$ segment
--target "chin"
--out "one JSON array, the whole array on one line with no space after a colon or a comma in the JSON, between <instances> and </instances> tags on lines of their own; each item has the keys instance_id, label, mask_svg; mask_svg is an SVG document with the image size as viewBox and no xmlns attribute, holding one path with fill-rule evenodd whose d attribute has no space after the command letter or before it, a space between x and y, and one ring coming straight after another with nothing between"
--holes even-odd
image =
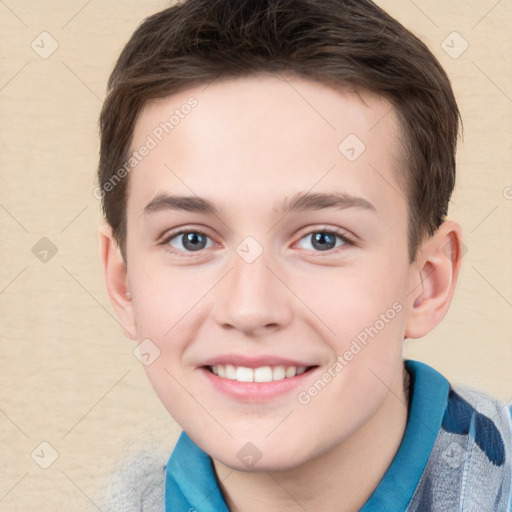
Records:
<instances>
[{"instance_id":1,"label":"chin","mask_svg":"<svg viewBox=\"0 0 512 512\"><path fill-rule=\"evenodd\" d=\"M243 463L237 458L226 460L216 459L223 464L233 470L246 472L249 473L262 473L286 471L291 470L301 465L301 462L297 461L290 461L290 459L285 456L281 457L275 458L271 460L264 460L264 457L258 460L252 465L248 463L247 464Z\"/></svg>"},{"instance_id":2,"label":"chin","mask_svg":"<svg viewBox=\"0 0 512 512\"><path fill-rule=\"evenodd\" d=\"M233 470L253 473L286 471L291 470L307 462L316 456L311 453L303 453L304 447L303 442L294 447L290 446L285 450L269 443L265 444L256 442L254 443L250 442L242 443L233 442L223 450L219 452L218 448L208 452L212 458ZM229 450L230 457L226 457L226 452ZM235 448L239 443L241 448Z\"/></svg>"}]
</instances>

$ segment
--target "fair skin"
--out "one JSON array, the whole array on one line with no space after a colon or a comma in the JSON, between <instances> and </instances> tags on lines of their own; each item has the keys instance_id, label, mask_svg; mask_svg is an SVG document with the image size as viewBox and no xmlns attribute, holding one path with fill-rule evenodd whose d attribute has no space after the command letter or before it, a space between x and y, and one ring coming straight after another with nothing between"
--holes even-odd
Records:
<instances>
[{"instance_id":1,"label":"fair skin","mask_svg":"<svg viewBox=\"0 0 512 512\"><path fill-rule=\"evenodd\" d=\"M127 337L140 341L150 339L162 353L146 370L158 397L193 441L211 456L230 511L358 511L384 476L400 444L408 420L403 380L402 340L424 336L440 322L450 305L460 262L460 227L448 221L423 244L414 263L409 262L407 238L407 205L398 175L401 162L398 123L388 101L368 93L337 92L319 83L291 77L259 75L204 85L146 105L135 126L132 149L139 148L157 126L193 95L199 104L130 172L127 211L126 265L107 225L100 230L100 246L108 291ZM208 362L237 356L261 359L251 366L272 366L271 357L304 363L308 370L293 378L299 383L273 396L232 396L211 383L226 377L212 375ZM343 194L343 203L322 207L317 203L281 214L283 204L303 194ZM333 376L332 367L360 334L373 325L378 332ZM217 210L184 210L163 197L174 195L207 199ZM366 144L360 156L351 162L337 147L351 133ZM297 398L331 370L331 380L306 404ZM257 257L250 264L236 247L249 235L255 240L248 251ZM238 454L249 442L260 458L250 467ZM238 389L263 389L260 383L238 383ZM191 233L196 245L189 244L179 230ZM392 308L392 320L375 323Z\"/></svg>"}]
</instances>

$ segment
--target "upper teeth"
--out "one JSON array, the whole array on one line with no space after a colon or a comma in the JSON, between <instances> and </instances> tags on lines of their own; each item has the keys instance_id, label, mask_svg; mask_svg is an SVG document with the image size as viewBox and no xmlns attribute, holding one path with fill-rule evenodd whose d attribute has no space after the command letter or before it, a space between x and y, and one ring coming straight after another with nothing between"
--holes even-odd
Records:
<instances>
[{"instance_id":1,"label":"upper teeth","mask_svg":"<svg viewBox=\"0 0 512 512\"><path fill-rule=\"evenodd\" d=\"M283 366L264 366L256 368L238 367L231 364L219 364L210 366L212 373L221 377L242 382L267 382L280 380L304 373L307 367Z\"/></svg>"}]
</instances>

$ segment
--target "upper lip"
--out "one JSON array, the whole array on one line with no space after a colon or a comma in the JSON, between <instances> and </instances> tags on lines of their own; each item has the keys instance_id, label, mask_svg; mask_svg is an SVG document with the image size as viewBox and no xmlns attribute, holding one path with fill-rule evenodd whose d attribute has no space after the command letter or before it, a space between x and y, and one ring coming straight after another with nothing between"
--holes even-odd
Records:
<instances>
[{"instance_id":1,"label":"upper lip","mask_svg":"<svg viewBox=\"0 0 512 512\"><path fill-rule=\"evenodd\" d=\"M307 367L316 366L315 364L295 359L281 357L273 355L263 355L256 357L252 357L245 355L227 354L212 357L204 361L199 365L200 367L209 366L213 366L221 364L231 364L238 367L256 368L266 366Z\"/></svg>"}]
</instances>

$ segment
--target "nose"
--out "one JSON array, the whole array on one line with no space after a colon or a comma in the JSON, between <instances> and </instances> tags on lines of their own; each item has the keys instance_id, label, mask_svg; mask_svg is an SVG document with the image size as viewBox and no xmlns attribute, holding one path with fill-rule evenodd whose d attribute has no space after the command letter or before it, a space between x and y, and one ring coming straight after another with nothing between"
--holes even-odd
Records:
<instances>
[{"instance_id":1,"label":"nose","mask_svg":"<svg viewBox=\"0 0 512 512\"><path fill-rule=\"evenodd\" d=\"M264 252L255 262L248 263L235 253L233 267L220 286L215 302L214 317L217 323L225 330L234 329L241 331L246 335L255 337L281 329L290 323L292 318L292 307L290 293L274 268L270 268Z\"/></svg>"}]
</instances>

